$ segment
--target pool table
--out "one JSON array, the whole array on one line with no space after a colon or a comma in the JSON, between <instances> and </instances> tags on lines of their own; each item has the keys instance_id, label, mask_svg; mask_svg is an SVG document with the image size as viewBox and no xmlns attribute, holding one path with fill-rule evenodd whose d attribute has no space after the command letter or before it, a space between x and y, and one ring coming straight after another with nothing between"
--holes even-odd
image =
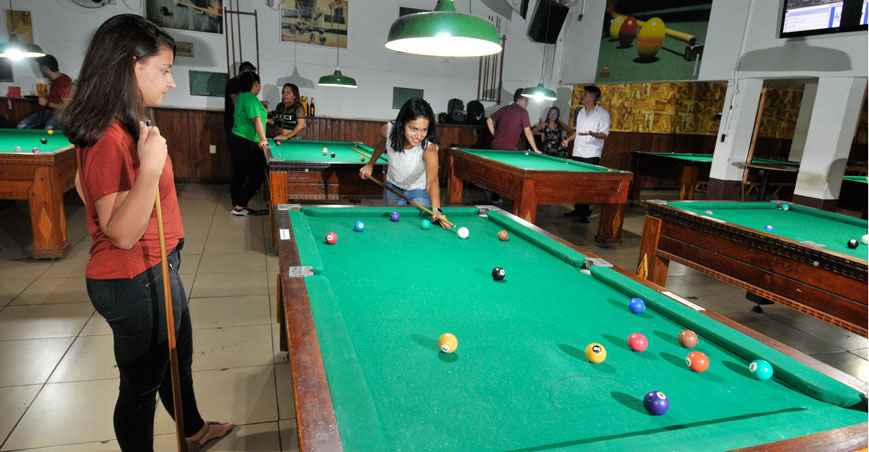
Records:
<instances>
[{"instance_id":1,"label":"pool table","mask_svg":"<svg viewBox=\"0 0 869 452\"><path fill-rule=\"evenodd\" d=\"M664 285L669 261L674 260L722 281L745 289L749 292L865 336L867 331L867 245L859 242L868 229L866 220L791 203L772 202L700 201L649 201L641 245L639 272L653 282ZM860 245L855 249L847 248L847 242L854 237ZM773 231L766 231L767 225L773 226Z\"/></svg>"},{"instance_id":2,"label":"pool table","mask_svg":"<svg viewBox=\"0 0 869 452\"><path fill-rule=\"evenodd\" d=\"M625 207L632 178L632 173L552 156L515 151L463 149L454 147L449 149L448 164L449 183L448 188L448 203L457 204L462 202L465 181L513 200L512 213L530 222L535 223L537 206L541 204L569 204L578 203L597 204L601 206L599 226L595 239L599 244L608 245L620 242Z\"/></svg>"},{"instance_id":3,"label":"pool table","mask_svg":"<svg viewBox=\"0 0 869 452\"><path fill-rule=\"evenodd\" d=\"M444 208L453 223L470 228L470 238L463 240L451 231L421 228L421 218L413 208L281 205L275 210L280 229L277 319L281 320L282 346L289 351L291 375L292 384L300 451L374 450L677 450L685 448L714 451L786 441L799 449L848 450L866 446L866 396L855 379L619 269L500 209L482 206ZM712 359L706 373L694 374L683 364L687 352L675 338L686 327L702 336L698 348ZM666 416L646 414L641 398L650 390L664 391L672 402ZM763 357L775 367L774 379L762 382L749 377L748 361ZM601 342L609 351L604 364L588 363L582 349L591 342ZM624 340L632 332L643 332L651 341L643 353L630 352ZM438 336L447 332L457 335L459 348L451 355L438 352ZM644 297L648 310L636 316L626 308L630 297ZM506 281L496 282L489 273L497 265L507 270ZM336 232L339 240L333 246L323 242L327 232ZM353 232L356 220L365 222L364 232ZM396 223L388 218L393 209L402 215ZM495 236L503 229L510 234L505 242Z\"/></svg>"},{"instance_id":4,"label":"pool table","mask_svg":"<svg viewBox=\"0 0 869 452\"><path fill-rule=\"evenodd\" d=\"M679 180L679 200L693 200L701 180L707 177L712 161L712 154L703 153L660 152L633 151L632 156L632 166L636 179L632 189L631 199L640 200L640 194L648 179L654 177L667 179L673 167L678 168ZM748 166L761 173L760 196L765 197L771 178L774 184L778 179L773 175L782 172L790 174L796 173L799 167L799 162L794 162L763 158L754 158ZM792 186L794 177L788 176Z\"/></svg>"},{"instance_id":5,"label":"pool table","mask_svg":"<svg viewBox=\"0 0 869 452\"><path fill-rule=\"evenodd\" d=\"M0 129L0 199L28 201L33 235L32 256L36 258L56 258L63 257L69 245L63 198L65 192L73 188L76 168L75 152L72 145L62 133L56 132L49 136L45 130ZM48 143L42 144L41 138L46 138ZM39 148L39 153L33 153L33 148Z\"/></svg>"}]
</instances>

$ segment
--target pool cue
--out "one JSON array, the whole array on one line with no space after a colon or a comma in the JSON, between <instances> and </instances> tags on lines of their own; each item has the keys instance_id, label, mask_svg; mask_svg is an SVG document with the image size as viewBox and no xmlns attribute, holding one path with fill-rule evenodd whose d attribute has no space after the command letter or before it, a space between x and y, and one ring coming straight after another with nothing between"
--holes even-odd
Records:
<instances>
[{"instance_id":1,"label":"pool cue","mask_svg":"<svg viewBox=\"0 0 869 452\"><path fill-rule=\"evenodd\" d=\"M366 179L371 180L381 187L392 192L400 197L406 201L413 206L432 216L434 215L432 211L428 209L424 206L415 201L410 199L402 193L392 187L386 185L377 179L371 176ZM453 229L451 228L455 226L444 216L444 220L440 221L449 229Z\"/></svg>"},{"instance_id":2,"label":"pool cue","mask_svg":"<svg viewBox=\"0 0 869 452\"><path fill-rule=\"evenodd\" d=\"M178 451L187 452L186 439L183 427L183 411L181 397L179 360L177 349L172 296L170 281L168 260L159 188L158 188L154 206L156 213L160 248L165 312L169 353L170 353L170 364L174 414Z\"/></svg>"}]
</instances>

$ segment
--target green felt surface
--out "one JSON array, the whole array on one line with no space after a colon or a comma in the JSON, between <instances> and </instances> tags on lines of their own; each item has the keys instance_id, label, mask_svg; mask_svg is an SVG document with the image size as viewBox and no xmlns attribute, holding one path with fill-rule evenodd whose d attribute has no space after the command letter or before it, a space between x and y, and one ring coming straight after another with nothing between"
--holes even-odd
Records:
<instances>
[{"instance_id":1,"label":"green felt surface","mask_svg":"<svg viewBox=\"0 0 869 452\"><path fill-rule=\"evenodd\" d=\"M516 167L524 170L539 171L586 172L609 172L614 170L605 167L547 155L514 151L490 150L464 149L462 151L472 155L493 160L503 164Z\"/></svg>"},{"instance_id":2,"label":"green felt surface","mask_svg":"<svg viewBox=\"0 0 869 452\"><path fill-rule=\"evenodd\" d=\"M585 256L494 211L482 219L473 208L445 208L453 223L470 228L470 238L462 241L452 232L420 229L420 216L412 209L400 209L401 221L390 223L387 208L308 208L289 212L303 265L314 266L315 275L305 279L344 450L665 450L720 450L779 440L866 421L866 413L840 407L859 402L860 394L780 353L607 268L594 267L590 276L579 272ZM683 363L688 351L677 344L676 335L687 326L703 336L698 348L711 358L711 368L704 374L693 374ZM646 414L640 399L649 390L665 391L672 403L668 415L657 417ZM763 383L749 377L746 362L758 356L771 361L777 370L775 379ZM584 360L583 348L594 340L606 345L609 359L597 366ZM438 353L436 340L445 331L458 336L459 348L452 356ZM649 349L642 353L629 352L624 339L633 332L642 332L650 339ZM633 315L626 309L629 296L644 296L649 308L643 315ZM489 274L495 265L507 269L507 283L495 283ZM340 236L337 245L325 245L323 237L332 230ZM501 228L510 231L510 240L501 243L495 235ZM356 219L366 222L364 233L351 230Z\"/></svg>"},{"instance_id":3,"label":"green felt surface","mask_svg":"<svg viewBox=\"0 0 869 452\"><path fill-rule=\"evenodd\" d=\"M699 163L711 163L713 158L712 154L686 153L654 153L655 156L688 161ZM799 166L799 162L795 162L763 158L754 158L751 163L758 164L768 164L792 166Z\"/></svg>"},{"instance_id":4,"label":"green felt surface","mask_svg":"<svg viewBox=\"0 0 869 452\"><path fill-rule=\"evenodd\" d=\"M843 178L844 181L848 181L865 184L869 184L869 180L867 180L867 176L866 176L845 175Z\"/></svg>"},{"instance_id":5,"label":"green felt surface","mask_svg":"<svg viewBox=\"0 0 869 452\"><path fill-rule=\"evenodd\" d=\"M37 146L42 154L48 154L55 153L73 146L64 135L58 131L54 131L53 135L48 135L45 130L29 129L0 129L0 154L12 154L16 153L16 147L20 145L22 153L28 153L32 154L32 149ZM44 137L48 140L46 144L41 144L40 139Z\"/></svg>"},{"instance_id":6,"label":"green felt surface","mask_svg":"<svg viewBox=\"0 0 869 452\"><path fill-rule=\"evenodd\" d=\"M357 143L342 141L295 141L283 142L279 145L270 139L270 145L273 161L303 162L337 164L362 164L363 155L366 163L373 153L374 149L362 143ZM378 160L378 164L386 164L388 160L384 154ZM324 155L322 151L325 146L329 154ZM330 157L332 152L336 154L335 158Z\"/></svg>"},{"instance_id":7,"label":"green felt surface","mask_svg":"<svg viewBox=\"0 0 869 452\"><path fill-rule=\"evenodd\" d=\"M847 248L847 242L853 238L860 241L863 235L867 233L867 220L790 203L790 210L786 211L779 209L776 202L691 201L672 201L667 205L700 215L707 216L763 232L766 225L772 225L774 229L768 233L800 242L806 241L821 245L831 251L859 258L866 261L869 247L862 243L855 249Z\"/></svg>"}]
</instances>

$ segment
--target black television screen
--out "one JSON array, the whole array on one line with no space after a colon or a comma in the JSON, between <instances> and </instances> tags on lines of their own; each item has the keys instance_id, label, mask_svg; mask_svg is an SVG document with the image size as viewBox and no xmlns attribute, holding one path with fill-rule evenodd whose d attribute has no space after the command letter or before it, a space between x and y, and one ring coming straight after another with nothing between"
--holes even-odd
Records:
<instances>
[{"instance_id":1,"label":"black television screen","mask_svg":"<svg viewBox=\"0 0 869 452\"><path fill-rule=\"evenodd\" d=\"M867 0L784 0L782 13L780 34L782 38L811 35L866 30L867 18Z\"/></svg>"}]
</instances>

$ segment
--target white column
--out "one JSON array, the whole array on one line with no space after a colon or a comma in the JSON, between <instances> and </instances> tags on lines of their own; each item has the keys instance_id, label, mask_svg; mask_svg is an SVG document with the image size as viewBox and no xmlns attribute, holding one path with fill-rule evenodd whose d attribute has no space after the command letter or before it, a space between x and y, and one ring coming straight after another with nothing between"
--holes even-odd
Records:
<instances>
[{"instance_id":1,"label":"white column","mask_svg":"<svg viewBox=\"0 0 869 452\"><path fill-rule=\"evenodd\" d=\"M813 108L818 86L817 80L807 82L804 86L798 118L795 127L790 150L788 160L793 161L801 161L804 151Z\"/></svg>"},{"instance_id":2,"label":"white column","mask_svg":"<svg viewBox=\"0 0 869 452\"><path fill-rule=\"evenodd\" d=\"M744 162L747 156L764 81L760 79L743 79L728 82L720 125L713 156L713 160L710 173L710 178L728 181L739 181L742 177L742 169L734 166L732 162Z\"/></svg>"},{"instance_id":3,"label":"white column","mask_svg":"<svg viewBox=\"0 0 869 452\"><path fill-rule=\"evenodd\" d=\"M795 190L795 195L823 200L837 199L846 167L851 145L855 135L859 114L867 84L867 77L843 77L841 78L820 78L818 85Z\"/></svg>"}]
</instances>

